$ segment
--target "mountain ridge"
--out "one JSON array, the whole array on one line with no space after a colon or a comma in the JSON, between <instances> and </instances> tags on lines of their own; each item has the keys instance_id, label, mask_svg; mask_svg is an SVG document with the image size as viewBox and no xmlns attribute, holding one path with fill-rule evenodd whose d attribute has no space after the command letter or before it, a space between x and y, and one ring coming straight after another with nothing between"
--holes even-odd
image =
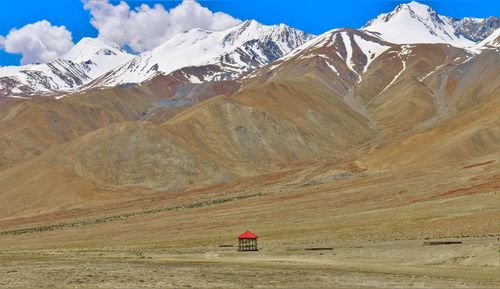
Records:
<instances>
[{"instance_id":1,"label":"mountain ridge","mask_svg":"<svg viewBox=\"0 0 500 289\"><path fill-rule=\"evenodd\" d=\"M184 33L178 34L171 39L148 52L143 53L121 67L96 80L94 86L111 86L128 83L139 83L159 74L168 74L180 69L187 67L214 65L219 66L217 70L207 71L202 77L192 76L186 77L193 82L220 80L225 80L236 77L241 74L269 63L283 56L313 36L283 24L270 26L263 25L254 20L249 20L227 30L215 32L195 28Z\"/></svg>"},{"instance_id":2,"label":"mountain ridge","mask_svg":"<svg viewBox=\"0 0 500 289\"><path fill-rule=\"evenodd\" d=\"M25 97L38 94L43 95L51 95L64 93L74 91L85 84L107 72L111 69L124 63L130 60L133 56L121 49L116 45L100 39L94 38L82 38L72 49L58 59L52 61L44 64L35 64L20 66L16 66L0 67L0 96L16 96Z\"/></svg>"},{"instance_id":3,"label":"mountain ridge","mask_svg":"<svg viewBox=\"0 0 500 289\"><path fill-rule=\"evenodd\" d=\"M141 83L161 74L168 75L188 83L196 83L229 80L233 80L246 75L251 75L253 71L299 50L304 43L313 40L314 36L283 24L268 26L261 24L254 20L248 20L226 30L215 32L196 28L179 34L150 51L134 56L124 51L114 44L98 39L84 38L65 55L50 63L17 67L0 67L0 97L62 96L77 91L98 88ZM479 43L492 34L499 26L499 18L494 16L482 19L469 17L458 19L440 15L429 6L413 1L408 3L398 5L393 11L381 14L368 22L359 30L370 33L384 41L395 44L430 43L445 43L460 47L467 48L476 53L480 53ZM415 33L400 33L404 30Z\"/></svg>"}]
</instances>

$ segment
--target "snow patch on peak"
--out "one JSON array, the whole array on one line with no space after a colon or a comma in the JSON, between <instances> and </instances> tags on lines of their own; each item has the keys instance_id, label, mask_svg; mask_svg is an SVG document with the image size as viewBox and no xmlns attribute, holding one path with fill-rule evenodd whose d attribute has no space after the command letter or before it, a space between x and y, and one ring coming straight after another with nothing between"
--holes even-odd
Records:
<instances>
[{"instance_id":1,"label":"snow patch on peak","mask_svg":"<svg viewBox=\"0 0 500 289\"><path fill-rule=\"evenodd\" d=\"M367 62L364 68L363 74L367 70L371 62L388 49L391 47L389 46L383 45L373 41L369 41L357 35L354 35L354 39L356 43L357 43L359 47L366 56L367 58Z\"/></svg>"},{"instance_id":2,"label":"snow patch on peak","mask_svg":"<svg viewBox=\"0 0 500 289\"><path fill-rule=\"evenodd\" d=\"M346 63L350 70L354 72L357 76L359 80L359 75L354 68L354 64L352 60L353 53L353 49L351 43L350 37L348 33L344 32L341 32L342 41L343 41L345 47L346 53L346 58L344 59Z\"/></svg>"}]
</instances>

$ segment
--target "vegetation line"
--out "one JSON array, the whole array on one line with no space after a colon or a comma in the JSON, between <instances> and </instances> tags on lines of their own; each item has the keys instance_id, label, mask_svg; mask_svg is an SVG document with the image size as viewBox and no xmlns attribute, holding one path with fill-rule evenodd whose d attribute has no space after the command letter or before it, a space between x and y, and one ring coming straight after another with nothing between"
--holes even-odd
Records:
<instances>
[{"instance_id":1,"label":"vegetation line","mask_svg":"<svg viewBox=\"0 0 500 289\"><path fill-rule=\"evenodd\" d=\"M127 213L109 216L87 219L72 222L49 225L5 231L0 231L0 236L9 235L16 235L41 232L60 230L90 225L99 224L128 219L132 217L140 216L163 213L164 212L198 208L216 205L239 200L264 196L270 194L259 193L257 194L245 195L218 199L193 203L185 205L181 205L169 207L165 207L150 209Z\"/></svg>"}]
</instances>

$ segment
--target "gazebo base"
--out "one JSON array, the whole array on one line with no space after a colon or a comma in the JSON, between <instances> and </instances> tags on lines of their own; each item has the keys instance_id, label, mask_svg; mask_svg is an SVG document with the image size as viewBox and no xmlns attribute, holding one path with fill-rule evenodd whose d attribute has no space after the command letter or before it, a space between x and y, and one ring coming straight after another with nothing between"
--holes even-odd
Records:
<instances>
[{"instance_id":1,"label":"gazebo base","mask_svg":"<svg viewBox=\"0 0 500 289\"><path fill-rule=\"evenodd\" d=\"M239 251L258 251L257 243L257 239L239 239L238 250Z\"/></svg>"}]
</instances>

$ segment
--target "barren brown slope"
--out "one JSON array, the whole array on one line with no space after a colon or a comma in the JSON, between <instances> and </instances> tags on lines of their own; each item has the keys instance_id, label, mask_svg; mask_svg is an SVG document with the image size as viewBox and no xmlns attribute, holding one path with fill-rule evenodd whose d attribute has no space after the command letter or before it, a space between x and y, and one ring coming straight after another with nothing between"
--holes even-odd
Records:
<instances>
[{"instance_id":1,"label":"barren brown slope","mask_svg":"<svg viewBox=\"0 0 500 289\"><path fill-rule=\"evenodd\" d=\"M327 143L325 138L321 139L316 138L301 127L277 116L254 107L248 106L226 97L218 97L199 104L167 121L162 126L173 138L182 141L183 146L188 148L228 169L244 174L257 175L274 168L279 164L320 155L325 152L335 150L334 146Z\"/></svg>"},{"instance_id":2,"label":"barren brown slope","mask_svg":"<svg viewBox=\"0 0 500 289\"><path fill-rule=\"evenodd\" d=\"M184 145L229 169L236 169L244 174L267 171L278 163L285 164L298 160L321 156L327 153L337 153L377 137L377 130L370 126L370 120L347 104L334 87L343 86L343 80L334 75L331 70L325 70L325 64L317 59L309 58L308 63L302 62L304 73L290 74L284 80L280 77L270 78L266 75L251 81L236 93L229 97L219 97L199 104L177 115L162 125L175 139L181 139ZM299 67L293 64L294 69Z\"/></svg>"},{"instance_id":3,"label":"barren brown slope","mask_svg":"<svg viewBox=\"0 0 500 289\"><path fill-rule=\"evenodd\" d=\"M433 75L435 70L446 70L465 61L470 55L464 50L441 44L422 44L418 45L403 45L388 50L375 60L363 76L363 81L353 88L354 97L365 105L369 112L385 133L400 133L413 128L419 124L428 120L440 117L446 109L442 103L440 86L427 86L424 81Z\"/></svg>"},{"instance_id":4,"label":"barren brown slope","mask_svg":"<svg viewBox=\"0 0 500 289\"><path fill-rule=\"evenodd\" d=\"M116 121L121 121L127 118L117 113L103 110L96 106L83 104L76 106L63 101L51 100L25 100L18 102L6 105L0 118L0 171L41 154L53 146L68 141L86 133Z\"/></svg>"},{"instance_id":5,"label":"barren brown slope","mask_svg":"<svg viewBox=\"0 0 500 289\"><path fill-rule=\"evenodd\" d=\"M185 189L186 187L201 186L224 181L231 177L231 174L210 162L197 157L173 141L155 124L147 122L125 122L100 129L53 148L38 158L33 159L0 174L0 182L2 186L1 195L5 209L1 211L3 217L15 214L32 214L36 212L51 211L56 209L76 207L97 201L105 201L111 198L122 201L136 191L138 197L142 191L155 189L166 192ZM127 192L122 199L119 192Z\"/></svg>"},{"instance_id":6,"label":"barren brown slope","mask_svg":"<svg viewBox=\"0 0 500 289\"><path fill-rule=\"evenodd\" d=\"M408 164L424 167L443 165L447 163L457 163L485 158L492 159L498 159L498 148L500 141L500 55L496 53L483 53L463 63L448 68L444 71L438 71L423 83L429 87L434 87L434 107L442 112L425 122L415 126L407 133L386 139L385 143L372 151L370 158L377 159L378 165L394 165L399 166Z\"/></svg>"},{"instance_id":7,"label":"barren brown slope","mask_svg":"<svg viewBox=\"0 0 500 289\"><path fill-rule=\"evenodd\" d=\"M441 83L441 88L445 97L445 102L448 106L451 114L458 114L465 111L473 111L485 106L492 101L499 101L498 92L500 85L500 51L491 50L485 51L469 60L450 68L448 73L441 71L440 74L432 75L429 80L429 86L436 86ZM440 78L443 79L442 83L439 82Z\"/></svg>"},{"instance_id":8,"label":"barren brown slope","mask_svg":"<svg viewBox=\"0 0 500 289\"><path fill-rule=\"evenodd\" d=\"M320 142L328 143L334 151L341 151L350 146L355 145L373 138L377 135L377 129L370 127L370 121L344 101L343 96L335 93L322 83L326 78L319 72L315 75L313 74L287 81L270 81L256 89L245 89L231 97L239 102L273 114L302 128L312 135Z\"/></svg>"},{"instance_id":9,"label":"barren brown slope","mask_svg":"<svg viewBox=\"0 0 500 289\"><path fill-rule=\"evenodd\" d=\"M111 123L139 119L144 113L155 98L153 94L146 89L137 88L133 89L113 88L114 89L95 90L74 94L58 100L44 97L6 102L2 107L2 113L0 117L0 163L0 170L8 168L39 155L56 145L66 142Z\"/></svg>"},{"instance_id":10,"label":"barren brown slope","mask_svg":"<svg viewBox=\"0 0 500 289\"><path fill-rule=\"evenodd\" d=\"M228 81L217 83L189 84L175 79L171 76L160 76L140 85L101 89L93 89L68 95L58 100L42 97L25 100L2 98L0 105L0 170L6 169L43 153L54 146L71 140L112 123L141 119L153 121L157 123L163 122L177 113L198 102L219 94L231 94L240 87L236 82Z\"/></svg>"},{"instance_id":11,"label":"barren brown slope","mask_svg":"<svg viewBox=\"0 0 500 289\"><path fill-rule=\"evenodd\" d=\"M0 237L0 243L7 248L128 248L132 249L143 248L156 249L197 247L203 251L212 249L218 244L234 243L234 234L244 228L249 228L260 233L262 246L267 252L272 245L281 248L302 248L306 246L356 246L360 241L406 239L442 238L493 235L498 233L500 212L497 205L498 175L494 168L499 164L489 160L478 163L467 161L461 166L451 165L421 169L368 170L363 172L342 173L334 167L340 163L338 159L325 159L319 162L309 162L302 165L301 169L278 174L265 175L249 179L241 179L231 186L220 186L198 191L156 195L154 199L147 196L129 203L126 213L140 212L145 208L161 208L146 214L135 214L128 218L110 205L95 207L91 216L75 218L83 220L95 217L104 221L74 227L70 226L52 231L45 231L15 235L8 234ZM26 220L24 224L0 222L4 230L29 227L28 222L41 223L70 223L75 217L71 211L61 211L56 214L43 215ZM234 196L254 196L229 201ZM117 215L108 222L105 217ZM33 242L33 236L37 236L37 243ZM323 177L317 178L319 172Z\"/></svg>"},{"instance_id":12,"label":"barren brown slope","mask_svg":"<svg viewBox=\"0 0 500 289\"><path fill-rule=\"evenodd\" d=\"M147 112L141 119L154 122L160 124L166 121L177 114L195 104L207 99L220 95L224 95L228 96L233 94L240 88L240 84L236 81L220 81L216 82L198 83L177 82L168 88L172 91L167 95L162 96L152 103ZM163 83L162 76L154 78L149 85L152 85L156 83ZM167 76L172 78L172 75ZM163 87L163 85L158 86Z\"/></svg>"}]
</instances>

